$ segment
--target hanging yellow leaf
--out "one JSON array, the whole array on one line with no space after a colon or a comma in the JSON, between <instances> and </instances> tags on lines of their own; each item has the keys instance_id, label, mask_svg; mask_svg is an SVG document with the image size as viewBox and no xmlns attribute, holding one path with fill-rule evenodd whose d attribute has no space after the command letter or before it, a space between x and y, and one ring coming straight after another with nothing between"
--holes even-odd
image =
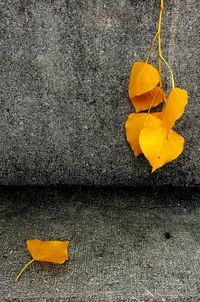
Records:
<instances>
[{"instance_id":1,"label":"hanging yellow leaf","mask_svg":"<svg viewBox=\"0 0 200 302\"><path fill-rule=\"evenodd\" d=\"M68 261L68 249L69 241L47 241L35 239L33 240L28 240L27 243L27 247L33 259L25 265L16 278L16 282L18 282L19 278L29 265L35 261L49 262L59 264L63 264L67 259Z\"/></svg>"},{"instance_id":2,"label":"hanging yellow leaf","mask_svg":"<svg viewBox=\"0 0 200 302\"><path fill-rule=\"evenodd\" d=\"M187 91L179 88L174 88L169 95L169 96L166 102L165 106L163 110L163 122L166 126L169 129L173 127L176 121L176 120L180 118L184 112L185 106L187 105L188 101L188 95Z\"/></svg>"},{"instance_id":3,"label":"hanging yellow leaf","mask_svg":"<svg viewBox=\"0 0 200 302\"><path fill-rule=\"evenodd\" d=\"M150 114L160 119L161 120L163 120L163 113L161 112L154 112Z\"/></svg>"},{"instance_id":4,"label":"hanging yellow leaf","mask_svg":"<svg viewBox=\"0 0 200 302\"><path fill-rule=\"evenodd\" d=\"M175 159L182 153L184 145L184 138L171 129L169 131L164 127L156 127L158 128L152 127L153 128L145 128L141 131L139 139L140 146L144 155L150 163L152 167L152 172L159 168L165 164Z\"/></svg>"},{"instance_id":5,"label":"hanging yellow leaf","mask_svg":"<svg viewBox=\"0 0 200 302\"><path fill-rule=\"evenodd\" d=\"M135 108L136 112L145 111L143 110L148 110L159 105L161 103L162 103L165 97L165 93L163 89L163 88L157 86L152 90L147 92L139 96L134 96L131 100L131 101Z\"/></svg>"},{"instance_id":6,"label":"hanging yellow leaf","mask_svg":"<svg viewBox=\"0 0 200 302\"><path fill-rule=\"evenodd\" d=\"M132 100L134 96L138 96L150 91L158 84L159 80L159 74L158 70L151 65L152 64L141 62L135 62L133 65L131 72L129 86L129 96L131 100Z\"/></svg>"},{"instance_id":7,"label":"hanging yellow leaf","mask_svg":"<svg viewBox=\"0 0 200 302\"><path fill-rule=\"evenodd\" d=\"M133 113L129 115L125 125L127 140L131 147L136 157L142 153L142 151L139 144L139 137L141 130L145 127L157 127L161 125L161 120L151 114L143 113L139 113L137 114Z\"/></svg>"}]
</instances>

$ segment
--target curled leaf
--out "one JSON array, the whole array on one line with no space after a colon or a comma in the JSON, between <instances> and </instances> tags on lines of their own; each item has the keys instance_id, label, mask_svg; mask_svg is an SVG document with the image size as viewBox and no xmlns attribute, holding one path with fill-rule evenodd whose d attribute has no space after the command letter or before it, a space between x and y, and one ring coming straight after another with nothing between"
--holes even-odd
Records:
<instances>
[{"instance_id":1,"label":"curled leaf","mask_svg":"<svg viewBox=\"0 0 200 302\"><path fill-rule=\"evenodd\" d=\"M152 167L152 172L161 167L165 164L175 159L182 153L184 145L184 138L171 129L169 131L164 127L159 127L155 128L145 128L141 131L139 139L140 146L144 155L150 163Z\"/></svg>"},{"instance_id":2,"label":"curled leaf","mask_svg":"<svg viewBox=\"0 0 200 302\"><path fill-rule=\"evenodd\" d=\"M161 103L162 103L165 97L165 93L162 87L160 87L156 86L153 90L147 92L139 96L134 96L131 100L131 101L135 108L136 112L138 112L150 109L157 106Z\"/></svg>"},{"instance_id":3,"label":"curled leaf","mask_svg":"<svg viewBox=\"0 0 200 302\"><path fill-rule=\"evenodd\" d=\"M188 95L187 91L179 88L174 88L169 95L162 113L163 117L163 122L166 126L169 129L173 127L176 121L176 120L180 118L184 112L185 106L187 105L188 101Z\"/></svg>"},{"instance_id":4,"label":"curled leaf","mask_svg":"<svg viewBox=\"0 0 200 302\"><path fill-rule=\"evenodd\" d=\"M131 72L129 86L129 96L131 100L132 100L134 96L138 96L150 91L158 84L159 80L159 73L157 69L155 68L150 64L143 62L135 62L133 65Z\"/></svg>"},{"instance_id":5,"label":"curled leaf","mask_svg":"<svg viewBox=\"0 0 200 302\"><path fill-rule=\"evenodd\" d=\"M139 113L137 114L133 113L129 115L125 125L127 140L131 147L136 157L142 153L142 151L139 142L139 137L141 130L145 127L157 127L161 125L161 120L151 114L143 113Z\"/></svg>"}]
</instances>

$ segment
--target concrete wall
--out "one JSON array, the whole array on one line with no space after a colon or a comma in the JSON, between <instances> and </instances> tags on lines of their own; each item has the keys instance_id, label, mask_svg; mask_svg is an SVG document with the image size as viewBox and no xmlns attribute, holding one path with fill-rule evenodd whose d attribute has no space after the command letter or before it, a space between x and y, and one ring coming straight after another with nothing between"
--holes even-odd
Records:
<instances>
[{"instance_id":1,"label":"concrete wall","mask_svg":"<svg viewBox=\"0 0 200 302\"><path fill-rule=\"evenodd\" d=\"M165 1L163 32L163 43L164 53L173 68L177 85L189 90L189 104L183 118L178 122L177 129L186 139L185 151L180 158L151 175L149 166L144 158L135 159L125 139L124 124L128 115L133 109L128 99L127 88L132 61L144 60L157 26L159 0L95 0L0 0L1 29L0 38L0 100L1 104L0 117L0 184L89 184L104 185L108 184L141 185L200 185L200 171L199 152L200 148L199 119L200 102L198 97L199 93L200 48L199 37L200 21L199 17L200 0L183 0Z\"/></svg>"}]
</instances>

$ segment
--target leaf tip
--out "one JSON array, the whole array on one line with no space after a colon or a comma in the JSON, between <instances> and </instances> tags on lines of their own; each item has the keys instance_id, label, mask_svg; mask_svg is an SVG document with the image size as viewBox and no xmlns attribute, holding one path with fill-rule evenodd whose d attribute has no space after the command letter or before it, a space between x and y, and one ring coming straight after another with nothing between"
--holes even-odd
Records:
<instances>
[{"instance_id":1,"label":"leaf tip","mask_svg":"<svg viewBox=\"0 0 200 302\"><path fill-rule=\"evenodd\" d=\"M158 168L159 167L152 167L151 174L153 174Z\"/></svg>"}]
</instances>

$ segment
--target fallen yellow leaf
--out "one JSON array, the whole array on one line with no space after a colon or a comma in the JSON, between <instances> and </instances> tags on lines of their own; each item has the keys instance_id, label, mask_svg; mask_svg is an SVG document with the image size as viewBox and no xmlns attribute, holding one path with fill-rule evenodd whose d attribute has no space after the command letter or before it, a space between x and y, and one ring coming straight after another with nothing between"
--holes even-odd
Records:
<instances>
[{"instance_id":1,"label":"fallen yellow leaf","mask_svg":"<svg viewBox=\"0 0 200 302\"><path fill-rule=\"evenodd\" d=\"M59 264L63 264L67 259L68 261L68 249L69 241L47 241L35 239L33 240L28 240L27 243L27 247L33 259L27 263L17 276L16 281L17 283L22 273L26 270L29 265L35 261L41 261L54 263Z\"/></svg>"},{"instance_id":2,"label":"fallen yellow leaf","mask_svg":"<svg viewBox=\"0 0 200 302\"><path fill-rule=\"evenodd\" d=\"M159 74L158 70L151 65L152 64L141 62L135 62L133 65L131 72L129 86L129 96L131 100L132 100L134 96L138 96L152 90L158 84L159 80Z\"/></svg>"},{"instance_id":3,"label":"fallen yellow leaf","mask_svg":"<svg viewBox=\"0 0 200 302\"><path fill-rule=\"evenodd\" d=\"M164 127L150 128L144 128L141 132L139 137L139 141L141 149L144 155L150 163L152 167L152 172L161 167L165 164L175 159L182 153L184 145L184 138L173 130L172 129L168 130Z\"/></svg>"},{"instance_id":4,"label":"fallen yellow leaf","mask_svg":"<svg viewBox=\"0 0 200 302\"><path fill-rule=\"evenodd\" d=\"M37 261L42 261L55 263L59 264L63 264L67 259L68 261L68 250L67 250L69 243L68 241L46 241L40 240L34 239L36 240L28 240L27 243L27 247L33 259Z\"/></svg>"},{"instance_id":5,"label":"fallen yellow leaf","mask_svg":"<svg viewBox=\"0 0 200 302\"><path fill-rule=\"evenodd\" d=\"M141 130L145 127L157 127L161 125L161 120L151 114L143 113L139 113L137 114L133 113L129 115L125 125L127 140L131 147L136 157L142 153L142 151L139 142L139 137Z\"/></svg>"},{"instance_id":6,"label":"fallen yellow leaf","mask_svg":"<svg viewBox=\"0 0 200 302\"><path fill-rule=\"evenodd\" d=\"M152 90L147 92L139 96L134 96L131 100L131 101L135 108L136 112L138 112L148 110L159 105L161 103L162 103L165 97L165 93L163 89L163 88L157 86Z\"/></svg>"}]
</instances>

